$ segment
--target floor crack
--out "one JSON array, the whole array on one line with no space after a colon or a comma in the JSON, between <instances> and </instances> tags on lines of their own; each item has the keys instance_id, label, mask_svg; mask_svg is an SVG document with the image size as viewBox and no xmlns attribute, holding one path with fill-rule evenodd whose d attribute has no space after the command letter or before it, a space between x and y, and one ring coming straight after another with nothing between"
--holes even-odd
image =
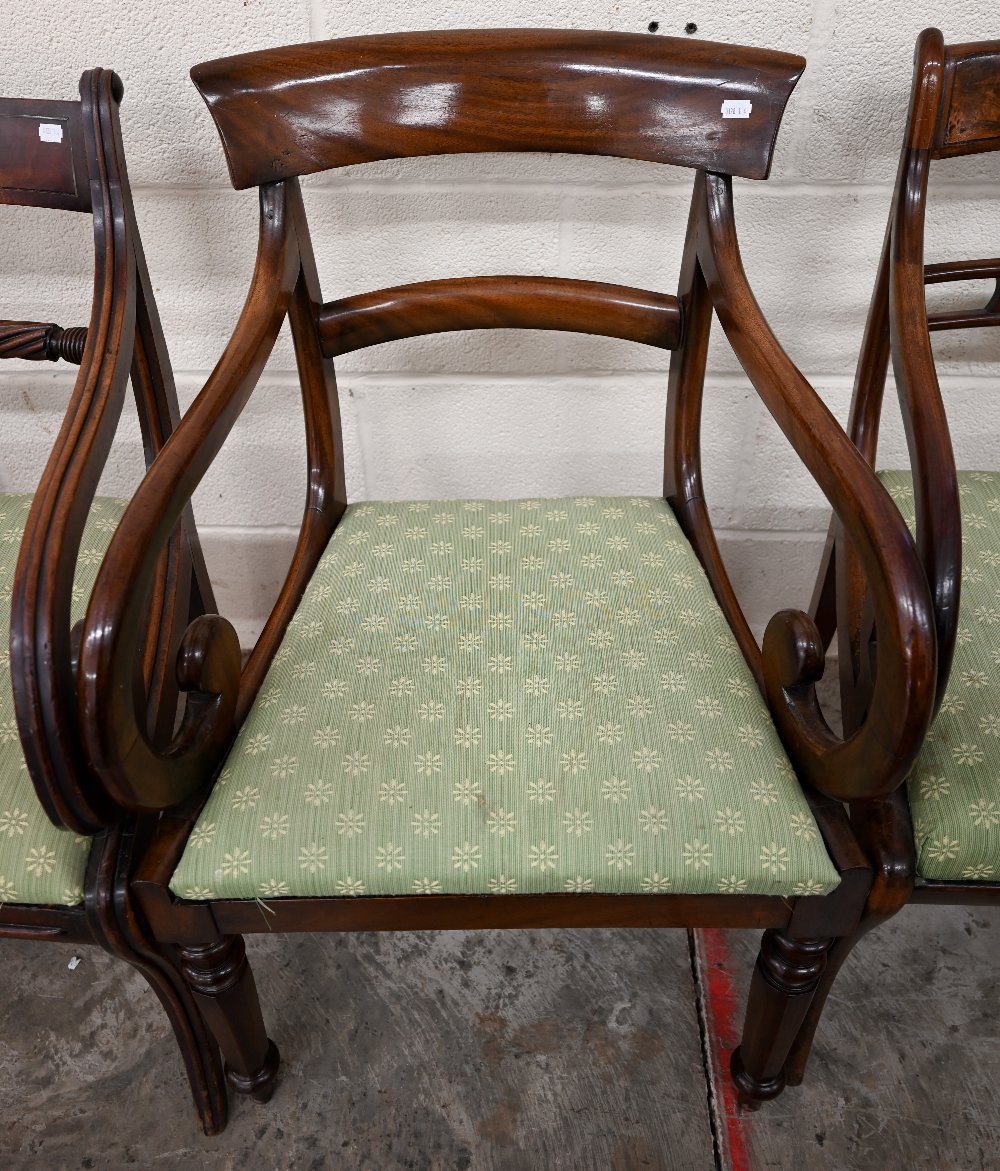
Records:
<instances>
[{"instance_id":1,"label":"floor crack","mask_svg":"<svg viewBox=\"0 0 1000 1171\"><path fill-rule=\"evenodd\" d=\"M705 989L702 982L695 929L687 930L688 947L694 991L707 1100L709 1126L712 1134L713 1156L716 1171L730 1171L723 1153L723 1145L726 1132L716 1090L713 1072L713 1052L711 1042Z\"/></svg>"}]
</instances>

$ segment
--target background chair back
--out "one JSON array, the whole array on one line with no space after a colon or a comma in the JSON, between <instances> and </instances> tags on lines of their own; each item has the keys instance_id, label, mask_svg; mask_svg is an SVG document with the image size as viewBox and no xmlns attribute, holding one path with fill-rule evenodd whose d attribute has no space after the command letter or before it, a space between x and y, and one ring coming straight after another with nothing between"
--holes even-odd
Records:
<instances>
[{"instance_id":1,"label":"background chair back","mask_svg":"<svg viewBox=\"0 0 1000 1171\"><path fill-rule=\"evenodd\" d=\"M123 88L115 73L98 68L82 75L80 102L0 100L0 202L92 213L95 237L94 292L89 325L64 330L50 323L0 322L0 356L39 360L64 358L81 365L70 403L35 495L21 547L12 601L11 662L17 718L25 754L39 798L53 822L88 834L121 820L123 813L94 783L80 739L76 688L77 633L70 630L70 607L74 573L83 529L115 434L131 373L147 463L151 462L180 418L175 388L136 225L122 147L118 113ZM142 600L144 614L138 641L145 699L143 721L156 736L173 727L178 694L172 665L180 637L193 615L214 605L189 508L163 547Z\"/></svg>"}]
</instances>

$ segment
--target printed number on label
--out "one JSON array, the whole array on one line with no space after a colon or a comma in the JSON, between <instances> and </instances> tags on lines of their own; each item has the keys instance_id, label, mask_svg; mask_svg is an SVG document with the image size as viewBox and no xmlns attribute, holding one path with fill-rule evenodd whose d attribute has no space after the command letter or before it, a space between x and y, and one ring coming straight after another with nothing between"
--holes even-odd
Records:
<instances>
[{"instance_id":1,"label":"printed number on label","mask_svg":"<svg viewBox=\"0 0 1000 1171\"><path fill-rule=\"evenodd\" d=\"M730 118L749 118L752 108L752 102L748 100L727 100L722 102L721 111L723 119Z\"/></svg>"}]
</instances>

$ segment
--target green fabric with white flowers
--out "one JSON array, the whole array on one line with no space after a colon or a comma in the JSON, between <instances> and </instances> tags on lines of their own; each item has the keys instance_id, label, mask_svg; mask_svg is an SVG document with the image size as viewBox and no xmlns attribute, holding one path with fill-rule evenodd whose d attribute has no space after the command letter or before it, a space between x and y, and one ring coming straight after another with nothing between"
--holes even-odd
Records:
<instances>
[{"instance_id":1,"label":"green fabric with white flowers","mask_svg":"<svg viewBox=\"0 0 1000 1171\"><path fill-rule=\"evenodd\" d=\"M963 561L958 635L950 679L937 716L908 781L908 796L914 823L918 874L927 879L996 882L1000 877L1000 473L962 472L958 476L962 522ZM893 471L879 474L910 527L915 531L914 497L910 473Z\"/></svg>"},{"instance_id":2,"label":"green fabric with white flowers","mask_svg":"<svg viewBox=\"0 0 1000 1171\"><path fill-rule=\"evenodd\" d=\"M456 892L720 892L783 895L826 893L839 883L771 720L694 554L664 500L581 498L526 501L446 501L350 506L325 553L170 884L174 893L189 899Z\"/></svg>"},{"instance_id":3,"label":"green fabric with white flowers","mask_svg":"<svg viewBox=\"0 0 1000 1171\"><path fill-rule=\"evenodd\" d=\"M0 903L77 905L83 900L83 884L90 839L58 828L50 822L36 796L22 752L15 717L9 653L10 607L15 570L24 528L33 499L32 495L0 495L0 694ZM72 608L72 623L82 618L109 540L125 508L125 502L100 498L94 501L84 532L74 582Z\"/></svg>"}]
</instances>

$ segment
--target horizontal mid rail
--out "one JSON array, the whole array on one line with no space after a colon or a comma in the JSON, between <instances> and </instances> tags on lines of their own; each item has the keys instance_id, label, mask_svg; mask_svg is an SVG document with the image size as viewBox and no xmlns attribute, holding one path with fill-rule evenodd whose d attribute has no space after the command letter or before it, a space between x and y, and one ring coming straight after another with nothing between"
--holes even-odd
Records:
<instances>
[{"instance_id":1,"label":"horizontal mid rail","mask_svg":"<svg viewBox=\"0 0 1000 1171\"><path fill-rule=\"evenodd\" d=\"M983 259L940 263L926 266L924 272L925 284L934 284L973 280L997 280L997 287L988 303L983 308L948 310L928 314L928 327L929 331L1000 326L1000 259Z\"/></svg>"},{"instance_id":2,"label":"horizontal mid rail","mask_svg":"<svg viewBox=\"0 0 1000 1171\"><path fill-rule=\"evenodd\" d=\"M947 311L928 315L928 331L932 331L1000 326L1000 311L991 311L987 308L980 309Z\"/></svg>"},{"instance_id":3,"label":"horizontal mid rail","mask_svg":"<svg viewBox=\"0 0 1000 1171\"><path fill-rule=\"evenodd\" d=\"M924 279L926 284L931 284L980 279L1000 279L1000 259L985 259L947 262L925 266Z\"/></svg>"},{"instance_id":4,"label":"horizontal mid rail","mask_svg":"<svg viewBox=\"0 0 1000 1171\"><path fill-rule=\"evenodd\" d=\"M681 311L676 297L619 285L562 278L514 276L492 276L422 282L341 299L324 305L319 312L319 330L324 354L331 358L373 345L404 338L449 331L500 328L524 328L568 331L619 338L666 349L676 348L681 334Z\"/></svg>"}]
</instances>

